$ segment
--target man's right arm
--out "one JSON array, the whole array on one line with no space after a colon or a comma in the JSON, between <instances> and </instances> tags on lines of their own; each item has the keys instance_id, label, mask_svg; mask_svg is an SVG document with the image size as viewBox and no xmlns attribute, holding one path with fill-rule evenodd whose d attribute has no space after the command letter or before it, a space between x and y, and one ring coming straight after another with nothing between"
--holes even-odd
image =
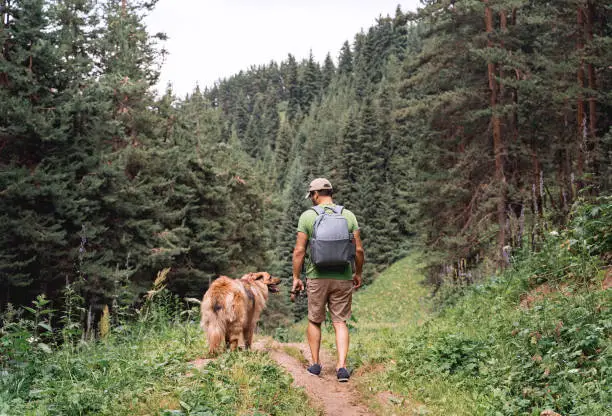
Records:
<instances>
[{"instance_id":1,"label":"man's right arm","mask_svg":"<svg viewBox=\"0 0 612 416\"><path fill-rule=\"evenodd\" d=\"M308 239L307 234L303 232L297 232L296 242L293 254L292 264L293 276L292 292L304 290L304 285L301 279L301 272L306 252L306 248Z\"/></svg>"}]
</instances>

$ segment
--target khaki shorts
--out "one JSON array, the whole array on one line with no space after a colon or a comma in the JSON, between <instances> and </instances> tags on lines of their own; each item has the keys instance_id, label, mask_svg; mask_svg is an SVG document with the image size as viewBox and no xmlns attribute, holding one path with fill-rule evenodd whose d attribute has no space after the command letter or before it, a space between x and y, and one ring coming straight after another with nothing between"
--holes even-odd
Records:
<instances>
[{"instance_id":1,"label":"khaki shorts","mask_svg":"<svg viewBox=\"0 0 612 416\"><path fill-rule=\"evenodd\" d=\"M332 322L343 322L348 320L351 315L351 309L353 286L353 280L323 279L318 278L316 279L307 279L308 309L308 320L315 323L321 323L325 320L326 304L331 316Z\"/></svg>"}]
</instances>

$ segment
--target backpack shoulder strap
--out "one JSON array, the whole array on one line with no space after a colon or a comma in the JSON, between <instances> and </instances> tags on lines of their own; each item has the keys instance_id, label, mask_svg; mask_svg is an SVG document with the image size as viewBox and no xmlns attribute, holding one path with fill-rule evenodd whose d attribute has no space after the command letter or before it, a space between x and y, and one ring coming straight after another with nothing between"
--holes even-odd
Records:
<instances>
[{"instance_id":1,"label":"backpack shoulder strap","mask_svg":"<svg viewBox=\"0 0 612 416\"><path fill-rule=\"evenodd\" d=\"M332 208L335 213L337 214L341 214L343 212L344 208L344 207L340 205L336 205L336 206Z\"/></svg>"},{"instance_id":2,"label":"backpack shoulder strap","mask_svg":"<svg viewBox=\"0 0 612 416\"><path fill-rule=\"evenodd\" d=\"M319 206L314 206L310 209L313 209L317 214L318 215L322 215L324 212L324 208L323 208Z\"/></svg>"}]
</instances>

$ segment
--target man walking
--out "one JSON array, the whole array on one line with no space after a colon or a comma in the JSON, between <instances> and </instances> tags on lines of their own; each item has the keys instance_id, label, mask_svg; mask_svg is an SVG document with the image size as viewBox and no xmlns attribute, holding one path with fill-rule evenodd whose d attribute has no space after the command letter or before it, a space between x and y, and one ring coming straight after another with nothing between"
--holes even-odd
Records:
<instances>
[{"instance_id":1,"label":"man walking","mask_svg":"<svg viewBox=\"0 0 612 416\"><path fill-rule=\"evenodd\" d=\"M307 338L312 357L312 365L307 369L310 374L318 376L322 369L319 356L321 337L321 324L325 320L326 306L329 310L336 337L337 356L336 370L338 381L347 382L350 376L346 368L346 362L349 346L349 334L346 322L351 314L352 292L360 287L362 282L362 270L364 262L364 254L357 221L355 215L348 210L335 205L332 199L333 189L331 184L327 179L317 178L310 183L306 198L312 201L314 207L301 214L298 225L296 242L293 254L293 279L292 294L304 289L304 284L300 278L308 243L316 244L313 234L317 222L317 233L323 218L317 218L328 213L334 216L335 223L348 228L348 233L354 254L355 271L353 275L350 262L334 263L320 261L312 258L313 248L311 246L311 255L306 260L306 268L308 303L308 317ZM334 252L334 248L323 248L323 252ZM347 220L342 219L339 214Z\"/></svg>"}]
</instances>

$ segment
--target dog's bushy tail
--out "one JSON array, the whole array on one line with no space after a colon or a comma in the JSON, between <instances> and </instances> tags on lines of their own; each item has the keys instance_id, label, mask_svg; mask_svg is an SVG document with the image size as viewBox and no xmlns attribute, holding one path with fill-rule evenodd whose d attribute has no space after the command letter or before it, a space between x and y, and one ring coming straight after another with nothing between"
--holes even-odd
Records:
<instances>
[{"instance_id":1,"label":"dog's bushy tail","mask_svg":"<svg viewBox=\"0 0 612 416\"><path fill-rule=\"evenodd\" d=\"M228 321L232 321L234 312L231 306L233 299L233 295L225 295L225 299L215 296L207 297L205 296L201 304L201 321L200 325L206 333L210 353L213 354L223 349L228 328L227 327Z\"/></svg>"},{"instance_id":2,"label":"dog's bushy tail","mask_svg":"<svg viewBox=\"0 0 612 416\"><path fill-rule=\"evenodd\" d=\"M217 325L209 325L206 329L206 334L209 347L209 353L214 354L219 351L223 349L225 340L225 331Z\"/></svg>"}]
</instances>

